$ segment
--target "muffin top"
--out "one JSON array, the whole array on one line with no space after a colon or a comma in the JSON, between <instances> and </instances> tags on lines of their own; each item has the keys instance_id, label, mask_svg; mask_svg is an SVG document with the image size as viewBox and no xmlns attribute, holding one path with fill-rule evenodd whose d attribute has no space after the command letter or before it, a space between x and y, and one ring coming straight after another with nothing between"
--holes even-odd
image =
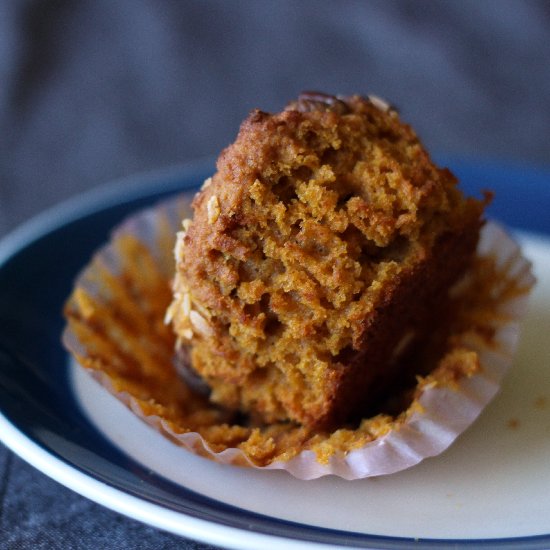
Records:
<instances>
[{"instance_id":1,"label":"muffin top","mask_svg":"<svg viewBox=\"0 0 550 550\"><path fill-rule=\"evenodd\" d=\"M254 110L242 124L236 141L221 153L214 176L208 179L193 201L194 221L184 220L175 251L177 265L171 316L177 335L185 340L210 338L217 354L226 358L228 380L233 375L237 384L245 372L278 361L290 363L335 356L345 348L359 349L365 330L365 319L374 306L382 284L398 276L404 259L421 258L438 236L460 225L465 217L480 217L481 204L462 196L450 171L436 167L410 126L401 122L397 112L377 97L338 97L306 92L276 115ZM231 360L239 363L238 371L231 372Z\"/></svg>"}]
</instances>

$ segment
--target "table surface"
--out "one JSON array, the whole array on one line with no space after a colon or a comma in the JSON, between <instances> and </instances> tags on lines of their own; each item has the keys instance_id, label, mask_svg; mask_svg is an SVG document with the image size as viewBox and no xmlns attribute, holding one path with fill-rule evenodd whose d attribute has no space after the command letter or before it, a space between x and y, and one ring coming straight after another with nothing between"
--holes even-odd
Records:
<instances>
[{"instance_id":1,"label":"table surface","mask_svg":"<svg viewBox=\"0 0 550 550\"><path fill-rule=\"evenodd\" d=\"M121 0L115 3L103 0L92 3L5 0L0 6L0 237L44 209L88 189L120 177L215 154L234 139L239 123L251 109L278 110L303 88L338 93L375 93L390 100L417 130L431 151L550 166L550 111L546 106L550 91L550 3L542 1L510 1L417 3L413 1L368 2L344 1L337 8L329 1L263 3L210 1L166 2ZM36 471L0 444L0 548L212 548L141 524L88 501Z\"/></svg>"}]
</instances>

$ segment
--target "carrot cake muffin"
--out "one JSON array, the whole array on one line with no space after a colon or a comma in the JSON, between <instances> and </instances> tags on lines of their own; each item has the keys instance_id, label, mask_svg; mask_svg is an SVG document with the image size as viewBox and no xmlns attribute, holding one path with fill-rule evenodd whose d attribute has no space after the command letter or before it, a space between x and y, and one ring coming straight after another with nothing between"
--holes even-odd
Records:
<instances>
[{"instance_id":1,"label":"carrot cake muffin","mask_svg":"<svg viewBox=\"0 0 550 550\"><path fill-rule=\"evenodd\" d=\"M449 290L470 265L478 239L484 202L463 197L451 172L435 165L410 126L401 122L397 112L378 98L338 97L306 92L276 115L255 110L243 123L236 141L220 154L216 172L193 199L194 220L184 219L175 246L176 272L173 283L173 299L166 316L177 334L177 348L193 373L208 386L211 401L251 416L252 422L269 423L289 420L314 429L333 427L373 411L384 395L411 371L410 358L426 336L444 323Z\"/></svg>"}]
</instances>

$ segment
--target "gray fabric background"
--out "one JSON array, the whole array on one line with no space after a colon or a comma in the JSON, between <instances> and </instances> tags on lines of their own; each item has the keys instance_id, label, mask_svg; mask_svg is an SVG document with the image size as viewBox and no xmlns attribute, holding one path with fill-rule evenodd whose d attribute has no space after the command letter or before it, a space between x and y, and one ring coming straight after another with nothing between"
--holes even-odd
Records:
<instances>
[{"instance_id":1,"label":"gray fabric background","mask_svg":"<svg viewBox=\"0 0 550 550\"><path fill-rule=\"evenodd\" d=\"M36 213L68 197L115 178L216 153L233 139L241 120L253 107L276 111L301 90L314 89L337 93L376 93L398 106L404 119L412 123L432 151L545 165L550 164L550 3L542 1L314 1L253 1L245 2L150 0L0 0L0 236ZM207 548L126 519L78 496L35 471L0 445L0 548Z\"/></svg>"}]
</instances>

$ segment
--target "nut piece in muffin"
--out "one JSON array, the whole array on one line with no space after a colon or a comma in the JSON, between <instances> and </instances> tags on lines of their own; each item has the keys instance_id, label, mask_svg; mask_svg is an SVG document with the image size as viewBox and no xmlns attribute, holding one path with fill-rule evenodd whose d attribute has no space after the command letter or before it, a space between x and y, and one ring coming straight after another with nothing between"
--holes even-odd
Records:
<instances>
[{"instance_id":1,"label":"nut piece in muffin","mask_svg":"<svg viewBox=\"0 0 550 550\"><path fill-rule=\"evenodd\" d=\"M434 328L444 322L449 290L468 268L477 244L484 202L464 197L450 171L436 167L411 127L401 122L397 112L377 98L336 97L306 92L276 115L255 110L242 124L237 140L220 154L215 172L195 198L193 222L185 219L175 247L176 273L173 284L174 298L167 314L193 371L210 387L212 400L227 408L242 411L264 423L289 420L314 428L334 426L370 411L391 388L410 372L409 350L420 345Z\"/></svg>"}]
</instances>

